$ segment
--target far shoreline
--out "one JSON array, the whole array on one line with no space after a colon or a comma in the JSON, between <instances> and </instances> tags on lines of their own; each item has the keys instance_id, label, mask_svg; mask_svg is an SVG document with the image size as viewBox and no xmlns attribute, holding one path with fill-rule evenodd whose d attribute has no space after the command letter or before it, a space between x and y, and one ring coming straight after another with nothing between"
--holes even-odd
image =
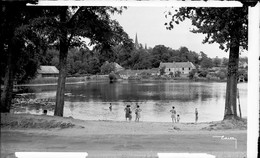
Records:
<instances>
[{"instance_id":1,"label":"far shoreline","mask_svg":"<svg viewBox=\"0 0 260 158\"><path fill-rule=\"evenodd\" d=\"M146 81L150 82L149 81L166 81L175 82L173 81L180 82L195 82L193 83L199 82L203 82L207 83L212 82L220 83L224 83L227 81L225 80L217 80L199 79L195 79L197 80L191 79L180 79L177 78L173 79L119 79L115 81L114 81L110 83L125 82L123 81L131 82L135 82L139 81L141 82ZM36 83L18 84L14 85L14 87L20 87L37 86L52 86L52 85L56 86L57 84L57 82L51 82L47 83ZM68 82L64 83L67 85L82 84L90 82L103 82L105 81L110 82L110 80L108 79L87 79L83 81ZM238 82L238 84L243 83L248 83L246 82ZM58 78L54 78L52 79L56 79Z\"/></svg>"}]
</instances>

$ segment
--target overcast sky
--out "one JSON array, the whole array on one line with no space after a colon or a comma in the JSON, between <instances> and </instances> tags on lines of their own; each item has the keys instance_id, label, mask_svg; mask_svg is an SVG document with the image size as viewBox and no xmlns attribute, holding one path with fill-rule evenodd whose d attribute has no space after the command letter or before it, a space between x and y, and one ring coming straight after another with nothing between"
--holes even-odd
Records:
<instances>
[{"instance_id":1,"label":"overcast sky","mask_svg":"<svg viewBox=\"0 0 260 158\"><path fill-rule=\"evenodd\" d=\"M198 53L202 51L208 55L208 57L214 58L217 56L220 58L224 57L228 57L229 53L224 51L220 49L218 44L202 44L202 40L204 39L205 35L201 34L196 34L189 32L193 27L190 21L188 20L175 26L173 30L167 30L163 24L169 20L165 18L165 11L172 10L172 11L175 9L163 7L128 7L128 9L123 11L122 15L114 15L113 18L117 20L132 39L135 39L136 32L138 37L138 42L143 45L147 44L147 47L152 47L152 48L156 45L164 45L174 49L178 49L182 46L186 47L190 50L194 51ZM246 56L246 53L242 53L242 56Z\"/></svg>"}]
</instances>

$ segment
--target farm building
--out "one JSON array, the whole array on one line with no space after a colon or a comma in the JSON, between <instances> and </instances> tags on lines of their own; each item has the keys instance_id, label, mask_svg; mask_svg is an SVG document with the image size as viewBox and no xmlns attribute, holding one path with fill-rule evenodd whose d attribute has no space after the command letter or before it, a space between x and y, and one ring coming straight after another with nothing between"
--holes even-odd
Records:
<instances>
[{"instance_id":1,"label":"farm building","mask_svg":"<svg viewBox=\"0 0 260 158\"><path fill-rule=\"evenodd\" d=\"M191 70L197 68L192 64L194 63L188 62L178 62L166 63L162 63L161 61L159 68L165 67L165 72L166 74L170 74L170 72L173 72L173 74L179 71L182 74L189 74L189 73Z\"/></svg>"},{"instance_id":2,"label":"farm building","mask_svg":"<svg viewBox=\"0 0 260 158\"><path fill-rule=\"evenodd\" d=\"M39 78L44 77L58 77L59 71L55 66L40 66L40 68L38 70L38 76Z\"/></svg>"},{"instance_id":3,"label":"farm building","mask_svg":"<svg viewBox=\"0 0 260 158\"><path fill-rule=\"evenodd\" d=\"M125 69L117 63L115 62L113 62L113 63L115 67L115 72L116 72L120 71Z\"/></svg>"}]
</instances>

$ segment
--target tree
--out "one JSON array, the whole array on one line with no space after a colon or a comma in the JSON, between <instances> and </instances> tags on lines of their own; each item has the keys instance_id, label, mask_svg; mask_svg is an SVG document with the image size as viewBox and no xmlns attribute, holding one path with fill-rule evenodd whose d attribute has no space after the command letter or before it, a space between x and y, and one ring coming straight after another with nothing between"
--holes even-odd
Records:
<instances>
[{"instance_id":1,"label":"tree","mask_svg":"<svg viewBox=\"0 0 260 158\"><path fill-rule=\"evenodd\" d=\"M126 39L128 40L124 40L124 43L120 45L113 47L113 51L117 54L117 57L116 62L120 64L122 66L126 68L130 68L131 64L132 65L130 60L131 58L131 56L134 51L133 52L134 48L134 45L132 39Z\"/></svg>"},{"instance_id":2,"label":"tree","mask_svg":"<svg viewBox=\"0 0 260 158\"><path fill-rule=\"evenodd\" d=\"M168 62L168 61L170 57L169 53L168 48L163 45L157 45L153 48L152 53L152 65L154 68L158 68L160 64L160 62Z\"/></svg>"},{"instance_id":3,"label":"tree","mask_svg":"<svg viewBox=\"0 0 260 158\"><path fill-rule=\"evenodd\" d=\"M40 51L41 47L41 43L39 43L39 37L37 32L33 32L30 28L26 27L30 20L36 17L41 13L37 9L33 8L28 9L26 6L27 3L36 3L36 0L29 0L25 1L18 1L20 2L9 1L1 2L1 40L0 44L1 54L1 72L6 72L1 74L1 81L4 76L4 85L3 92L1 92L1 112L10 112L11 102L13 90L13 86L14 80L19 81L24 81L35 76L37 68L38 59L35 53Z\"/></svg>"},{"instance_id":4,"label":"tree","mask_svg":"<svg viewBox=\"0 0 260 158\"><path fill-rule=\"evenodd\" d=\"M219 67L221 63L221 59L220 59L217 57L213 59L213 64L215 67Z\"/></svg>"},{"instance_id":5,"label":"tree","mask_svg":"<svg viewBox=\"0 0 260 158\"><path fill-rule=\"evenodd\" d=\"M189 52L189 51L187 47L180 47L179 52L179 56L182 62L186 62L189 61L189 54L188 56Z\"/></svg>"},{"instance_id":6,"label":"tree","mask_svg":"<svg viewBox=\"0 0 260 158\"><path fill-rule=\"evenodd\" d=\"M191 19L192 23L196 28L191 31L194 33L200 33L207 34L202 43L218 43L220 48L230 52L229 55L228 71L227 76L226 97L225 104L224 119L238 118L237 115L236 103L237 87L237 75L238 67L239 51L239 47L244 47L242 48L247 49L247 17L248 11L247 6L240 8L179 8L178 12L172 15L170 22L165 24L168 29L174 29L173 24L174 22L178 24L180 21L184 21L186 18Z\"/></svg>"},{"instance_id":7,"label":"tree","mask_svg":"<svg viewBox=\"0 0 260 158\"><path fill-rule=\"evenodd\" d=\"M164 75L165 73L166 66L164 66L159 69L160 73L160 75Z\"/></svg>"},{"instance_id":8,"label":"tree","mask_svg":"<svg viewBox=\"0 0 260 158\"><path fill-rule=\"evenodd\" d=\"M79 47L85 44L81 39L81 37L90 39L90 44L93 45L93 44L100 45L102 49L109 50L111 46L122 42L122 35L124 31L117 21L110 19L110 14L117 13L121 13L123 9L112 7L85 7L87 6L75 7L62 6L60 7L39 7L39 9L43 9L45 12L45 16L39 18L32 21L34 29L40 29L45 35L54 40L56 45L59 50L59 73L57 90L56 97L56 103L54 113L55 116L63 116L64 100L65 83L67 72L67 62L68 52L69 48L75 47L75 46ZM94 57L91 63L96 63L99 61ZM100 64L95 66L101 66Z\"/></svg>"},{"instance_id":9,"label":"tree","mask_svg":"<svg viewBox=\"0 0 260 158\"><path fill-rule=\"evenodd\" d=\"M110 73L115 71L115 67L114 63L110 62L112 63L106 62L101 66L101 73L104 74L110 74Z\"/></svg>"},{"instance_id":10,"label":"tree","mask_svg":"<svg viewBox=\"0 0 260 158\"><path fill-rule=\"evenodd\" d=\"M204 58L202 59L200 64L202 68L206 68L206 69L214 67L213 66L213 64L212 59L208 58Z\"/></svg>"},{"instance_id":11,"label":"tree","mask_svg":"<svg viewBox=\"0 0 260 158\"><path fill-rule=\"evenodd\" d=\"M221 65L225 67L229 66L228 65L228 59L224 57L223 59L222 57L222 60Z\"/></svg>"}]
</instances>

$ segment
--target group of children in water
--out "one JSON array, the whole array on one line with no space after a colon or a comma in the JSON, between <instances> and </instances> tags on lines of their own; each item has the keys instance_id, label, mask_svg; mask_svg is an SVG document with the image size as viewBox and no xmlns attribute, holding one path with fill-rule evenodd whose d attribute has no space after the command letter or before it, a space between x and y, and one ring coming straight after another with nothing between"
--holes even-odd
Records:
<instances>
[{"instance_id":1,"label":"group of children in water","mask_svg":"<svg viewBox=\"0 0 260 158\"><path fill-rule=\"evenodd\" d=\"M172 121L174 123L176 123L180 121L180 115L178 114L177 113L174 106L173 106L171 110L170 109ZM125 110L124 108L126 121L131 121L132 119L132 112L131 105L126 105ZM142 110L138 104L136 102L135 117L136 115L135 121L138 122L139 122L141 116L141 112ZM197 123L198 119L198 111L196 107L195 109L195 123ZM112 111L112 105L110 102L109 110Z\"/></svg>"},{"instance_id":2,"label":"group of children in water","mask_svg":"<svg viewBox=\"0 0 260 158\"><path fill-rule=\"evenodd\" d=\"M132 119L132 112L131 105L126 105L125 110L124 108L126 121L131 121ZM135 121L138 122L139 122L141 115L142 108L141 110L140 107L136 102L135 117L136 115ZM109 110L112 111L112 105L110 102Z\"/></svg>"},{"instance_id":3,"label":"group of children in water","mask_svg":"<svg viewBox=\"0 0 260 158\"><path fill-rule=\"evenodd\" d=\"M180 115L178 114L177 113L174 106L173 106L171 110L170 109L172 121L174 123L176 123L180 121ZM195 109L195 123L197 123L198 119L198 111L196 107Z\"/></svg>"}]
</instances>

